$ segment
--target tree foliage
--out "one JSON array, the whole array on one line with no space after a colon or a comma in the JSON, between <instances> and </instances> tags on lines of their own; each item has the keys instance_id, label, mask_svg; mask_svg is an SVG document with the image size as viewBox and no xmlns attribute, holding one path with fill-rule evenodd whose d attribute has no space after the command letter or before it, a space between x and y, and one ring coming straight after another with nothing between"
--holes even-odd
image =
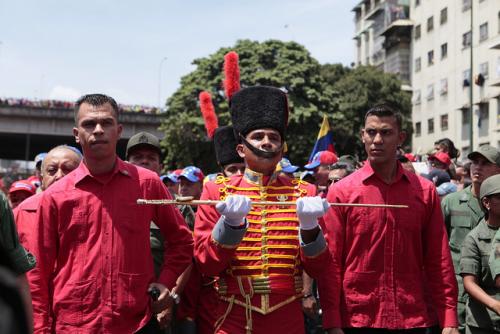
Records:
<instances>
[{"instance_id":1,"label":"tree foliage","mask_svg":"<svg viewBox=\"0 0 500 334\"><path fill-rule=\"evenodd\" d=\"M181 79L180 87L167 101L166 117L160 129L166 133L162 145L166 152L165 164L170 169L193 164L207 171L217 171L212 141L207 137L197 99L200 92L204 90L211 92L220 126L230 124L229 105L225 98L222 85L223 77L223 56L232 49L239 54L239 59L242 87L256 85L267 85L284 88L288 91L290 112L287 135L288 155L294 164L304 164L313 148L324 113L328 116L334 135L337 152L341 154L356 154L363 157L364 150L359 139L359 133L362 126L364 113L371 107L382 102L389 102L402 111L407 117L411 112L410 94L400 91L401 83L394 75L386 74L372 67L362 66L352 69L336 64L320 65L304 47L294 42L285 42L274 40L259 42L247 40L239 40L234 47L224 47L207 57L193 60L195 69Z\"/></svg>"},{"instance_id":2,"label":"tree foliage","mask_svg":"<svg viewBox=\"0 0 500 334\"><path fill-rule=\"evenodd\" d=\"M299 163L305 162L313 146L321 121L323 113L332 114L337 108L333 91L320 74L321 66L304 47L294 42L286 42L271 40L260 43L248 40L240 40L232 48L222 48L208 57L194 60L195 70L182 78L180 88L167 100L167 117L160 128L166 133L162 143L166 151L166 167L182 166L194 164L206 170L216 170L212 142L207 138L199 109L197 98L200 91L205 90L211 91L220 126L230 123L228 104L224 96L222 84L223 55L234 49L239 55L242 87L254 85L268 85L288 89L290 111L287 141L290 159Z\"/></svg>"}]
</instances>

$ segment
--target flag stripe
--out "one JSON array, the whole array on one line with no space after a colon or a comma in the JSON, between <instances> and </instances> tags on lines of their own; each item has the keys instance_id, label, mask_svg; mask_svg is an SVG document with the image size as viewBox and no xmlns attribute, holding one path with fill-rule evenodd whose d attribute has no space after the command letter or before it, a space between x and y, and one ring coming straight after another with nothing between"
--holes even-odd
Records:
<instances>
[{"instance_id":1,"label":"flag stripe","mask_svg":"<svg viewBox=\"0 0 500 334\"><path fill-rule=\"evenodd\" d=\"M324 115L322 123L318 134L317 139L312 152L309 158L309 162L311 162L315 154L320 151L329 151L335 153L334 143L333 138L333 132L331 131L327 117Z\"/></svg>"}]
</instances>

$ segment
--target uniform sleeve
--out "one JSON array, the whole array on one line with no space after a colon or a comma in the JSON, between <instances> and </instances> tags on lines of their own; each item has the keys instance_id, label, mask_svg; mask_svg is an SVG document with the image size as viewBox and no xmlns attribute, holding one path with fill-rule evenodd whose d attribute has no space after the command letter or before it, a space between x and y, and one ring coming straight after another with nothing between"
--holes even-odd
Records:
<instances>
[{"instance_id":1,"label":"uniform sleeve","mask_svg":"<svg viewBox=\"0 0 500 334\"><path fill-rule=\"evenodd\" d=\"M340 312L340 298L342 286L342 257L344 244L345 222L345 210L340 207L330 207L324 218L324 224L323 229L329 252L331 256L331 261L326 265L323 273L318 278L318 286L323 314L323 327L326 329L336 327L342 327ZM335 186L333 186L328 193L327 198L328 202L335 203L343 202Z\"/></svg>"},{"instance_id":2,"label":"uniform sleeve","mask_svg":"<svg viewBox=\"0 0 500 334\"><path fill-rule=\"evenodd\" d=\"M481 253L475 240L474 241L473 232L470 232L465 238L461 248L460 267L460 275L469 274L479 277L481 276Z\"/></svg>"},{"instance_id":3,"label":"uniform sleeve","mask_svg":"<svg viewBox=\"0 0 500 334\"><path fill-rule=\"evenodd\" d=\"M320 230L315 240L305 245L300 239L301 250L300 254L301 258L301 262L307 274L314 278L318 278L325 270L331 262L331 256L326 244L326 240L323 231L325 228L324 223L324 219L323 217L319 219ZM310 185L308 188L307 196L316 196L316 190L314 186Z\"/></svg>"},{"instance_id":4,"label":"uniform sleeve","mask_svg":"<svg viewBox=\"0 0 500 334\"><path fill-rule=\"evenodd\" d=\"M450 203L451 197L449 196L445 196L441 202L441 208L448 237L448 239L451 232L451 222L450 207Z\"/></svg>"},{"instance_id":5,"label":"uniform sleeve","mask_svg":"<svg viewBox=\"0 0 500 334\"><path fill-rule=\"evenodd\" d=\"M27 272L34 268L36 263L35 258L31 253L27 252L25 248L20 244L16 228L12 211L4 194L2 192L0 195L0 241L7 252L10 259L14 267L15 272L19 275Z\"/></svg>"},{"instance_id":6,"label":"uniform sleeve","mask_svg":"<svg viewBox=\"0 0 500 334\"><path fill-rule=\"evenodd\" d=\"M424 265L433 301L439 320L441 327L458 327L457 312L457 300L458 290L445 226L438 196L436 191L433 187L428 189L428 209L426 223L424 226L422 234L424 254Z\"/></svg>"},{"instance_id":7,"label":"uniform sleeve","mask_svg":"<svg viewBox=\"0 0 500 334\"><path fill-rule=\"evenodd\" d=\"M500 274L500 230L498 230L495 235L492 242L493 242L491 253L489 259L489 264L490 270L494 279L496 278L496 276Z\"/></svg>"},{"instance_id":8,"label":"uniform sleeve","mask_svg":"<svg viewBox=\"0 0 500 334\"><path fill-rule=\"evenodd\" d=\"M215 206L204 205L200 205L196 213L195 230L195 258L198 264L198 267L201 273L210 276L216 276L228 267L233 256L241 240L246 232L246 228L240 229L231 229L223 224L225 223L220 220L220 214L216 211ZM200 200L219 200L219 196L215 191L211 190L215 185L213 182L207 182L204 187Z\"/></svg>"},{"instance_id":9,"label":"uniform sleeve","mask_svg":"<svg viewBox=\"0 0 500 334\"><path fill-rule=\"evenodd\" d=\"M164 240L163 264L159 275L158 282L164 284L168 289L172 289L176 284L177 279L192 261L193 251L193 240L192 235L182 217L176 206L172 205L160 205L155 207L155 216L153 220L159 228ZM159 198L172 199L170 194L159 180L154 180L150 189L156 192L152 198Z\"/></svg>"},{"instance_id":10,"label":"uniform sleeve","mask_svg":"<svg viewBox=\"0 0 500 334\"><path fill-rule=\"evenodd\" d=\"M38 265L30 273L30 282L32 294L34 329L34 334L51 333L52 314L51 310L52 302L53 285L51 279L55 266L56 259L58 251L58 240L57 231L58 219L57 208L51 196L43 195L37 215L37 220L36 227L33 231L34 235L33 240L33 247L34 251L38 256Z\"/></svg>"}]
</instances>

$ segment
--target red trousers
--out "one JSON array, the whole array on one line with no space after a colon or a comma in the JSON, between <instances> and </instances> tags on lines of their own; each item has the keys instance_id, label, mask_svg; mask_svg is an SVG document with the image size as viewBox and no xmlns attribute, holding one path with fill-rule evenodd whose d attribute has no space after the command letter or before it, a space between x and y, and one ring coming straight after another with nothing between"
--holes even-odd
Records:
<instances>
[{"instance_id":1,"label":"red trousers","mask_svg":"<svg viewBox=\"0 0 500 334\"><path fill-rule=\"evenodd\" d=\"M304 320L302 311L301 300L298 299L272 312L265 315L252 311L252 334L286 333L289 334L302 334L305 332L304 325ZM233 304L231 310L216 333L219 334L245 334L247 322L245 308L239 305ZM229 306L229 302L219 300L216 314L218 319L223 316Z\"/></svg>"}]
</instances>

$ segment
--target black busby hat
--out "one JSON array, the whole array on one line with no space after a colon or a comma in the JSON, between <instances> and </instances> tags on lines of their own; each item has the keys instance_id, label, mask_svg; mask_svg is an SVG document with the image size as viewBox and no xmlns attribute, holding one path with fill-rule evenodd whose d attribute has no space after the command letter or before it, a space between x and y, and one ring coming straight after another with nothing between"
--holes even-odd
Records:
<instances>
[{"instance_id":1,"label":"black busby hat","mask_svg":"<svg viewBox=\"0 0 500 334\"><path fill-rule=\"evenodd\" d=\"M224 126L216 129L213 140L214 140L214 144L217 162L220 166L224 166L233 163L242 163L243 159L237 154L236 147L238 142L235 136L233 126Z\"/></svg>"},{"instance_id":2,"label":"black busby hat","mask_svg":"<svg viewBox=\"0 0 500 334\"><path fill-rule=\"evenodd\" d=\"M279 89L274 87L264 86L253 86L247 88L241 89L232 96L230 102L230 110L233 125L236 135L240 134L244 136L254 129L271 128L277 130L284 141L288 119L288 105L286 93Z\"/></svg>"}]
</instances>

